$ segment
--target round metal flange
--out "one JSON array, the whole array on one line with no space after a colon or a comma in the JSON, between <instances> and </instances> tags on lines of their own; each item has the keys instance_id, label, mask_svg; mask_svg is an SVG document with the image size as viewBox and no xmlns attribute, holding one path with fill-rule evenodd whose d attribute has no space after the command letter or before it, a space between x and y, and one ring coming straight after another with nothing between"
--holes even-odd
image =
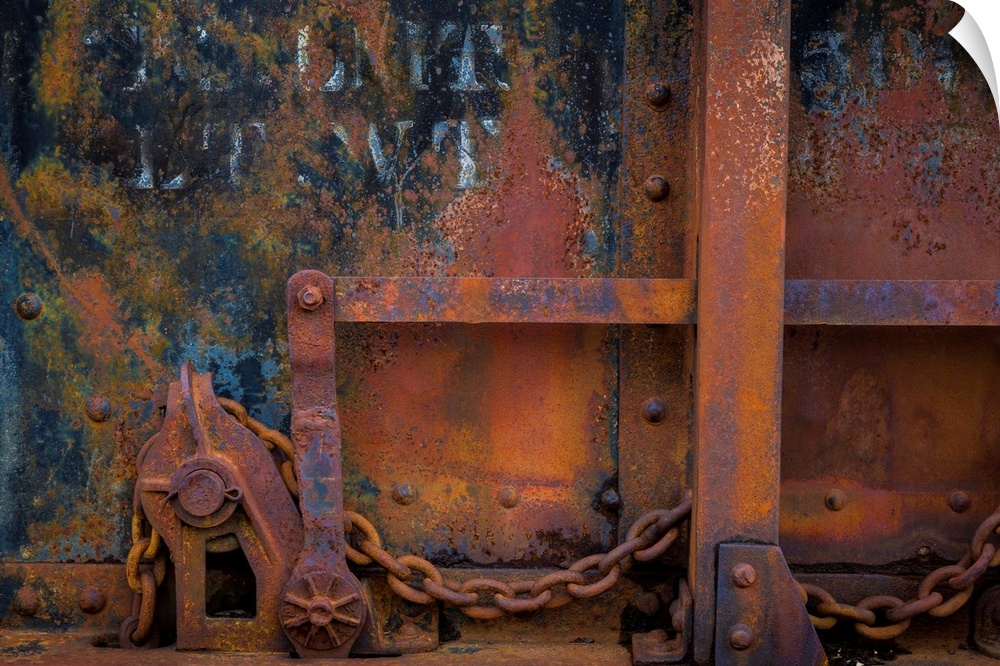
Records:
<instances>
[{"instance_id":1,"label":"round metal flange","mask_svg":"<svg viewBox=\"0 0 1000 666\"><path fill-rule=\"evenodd\" d=\"M207 528L220 524L231 516L243 496L243 492L238 485L232 472L222 461L209 458L194 458L187 461L175 472L171 480L168 500L172 501L175 513L186 523L194 527Z\"/></svg>"},{"instance_id":2,"label":"round metal flange","mask_svg":"<svg viewBox=\"0 0 1000 666\"><path fill-rule=\"evenodd\" d=\"M286 586L282 599L279 617L286 632L292 641L310 650L323 651L339 647L359 633L365 620L367 610L359 584L353 580L325 570L318 569L293 576Z\"/></svg>"}]
</instances>

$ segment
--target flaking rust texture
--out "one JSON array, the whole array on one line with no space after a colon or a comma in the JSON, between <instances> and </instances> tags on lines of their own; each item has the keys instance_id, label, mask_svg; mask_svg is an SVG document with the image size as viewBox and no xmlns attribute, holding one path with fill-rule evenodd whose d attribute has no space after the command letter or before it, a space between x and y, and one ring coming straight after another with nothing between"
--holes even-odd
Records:
<instances>
[{"instance_id":1,"label":"flaking rust texture","mask_svg":"<svg viewBox=\"0 0 1000 666\"><path fill-rule=\"evenodd\" d=\"M287 431L289 384L282 294L287 277L303 267L350 275L597 277L612 273L617 263L615 206L621 147L620 89L624 17L615 2L595 6L567 1L442 3L128 2L121 0L58 0L17 4L0 19L0 56L6 76L0 87L0 266L3 303L33 291L44 305L40 318L24 321L10 308L0 308L0 559L58 561L121 560L126 552L135 453L161 423L166 387L185 358L215 375L218 393L244 402L256 418ZM554 563L610 543L613 521L593 508L593 495L615 476L616 329L601 327L343 325L338 331L349 504L369 512L390 543L449 561ZM112 416L102 423L86 418L83 405L96 394L108 398ZM391 502L393 488L402 482L417 486L417 501L406 508ZM505 485L517 486L522 500L511 510L498 505L495 494Z\"/></svg>"},{"instance_id":2,"label":"flaking rust texture","mask_svg":"<svg viewBox=\"0 0 1000 666\"><path fill-rule=\"evenodd\" d=\"M1000 256L997 119L989 88L971 58L947 33L958 23L963 10L951 2L801 2L793 4L792 73L786 269L790 279L870 279L913 280L995 278ZM818 327L792 327L786 330L782 416L782 490L781 543L790 562L805 564L832 562L877 565L896 563L918 570L929 562L961 556L972 530L998 503L992 466L1000 430L993 406L1000 392L996 333L991 329L924 328L919 330ZM960 515L949 507L949 495L956 489L973 498L971 507ZM841 509L832 512L823 502L833 489L847 497ZM856 308L877 313L881 299L874 294ZM938 304L928 292L923 308L931 312Z\"/></svg>"}]
</instances>

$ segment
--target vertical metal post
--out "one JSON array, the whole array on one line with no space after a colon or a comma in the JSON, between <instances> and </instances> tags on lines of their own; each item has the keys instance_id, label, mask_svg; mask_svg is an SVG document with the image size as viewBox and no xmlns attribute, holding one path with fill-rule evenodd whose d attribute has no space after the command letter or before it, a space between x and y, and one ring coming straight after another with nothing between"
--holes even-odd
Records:
<instances>
[{"instance_id":1,"label":"vertical metal post","mask_svg":"<svg viewBox=\"0 0 1000 666\"><path fill-rule=\"evenodd\" d=\"M696 663L707 663L712 657L716 602L718 544L733 541L775 544L778 534L780 388L783 322L784 239L786 200L788 109L789 0L705 0L700 16L703 127L701 132L700 219L698 262L698 301L695 396L694 504L692 522L691 584L694 597L694 655Z\"/></svg>"}]
</instances>

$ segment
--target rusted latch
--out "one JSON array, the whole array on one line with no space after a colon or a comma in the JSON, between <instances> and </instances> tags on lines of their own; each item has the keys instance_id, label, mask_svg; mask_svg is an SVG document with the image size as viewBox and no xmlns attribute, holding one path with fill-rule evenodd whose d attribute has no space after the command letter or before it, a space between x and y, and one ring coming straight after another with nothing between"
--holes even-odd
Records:
<instances>
[{"instance_id":1,"label":"rusted latch","mask_svg":"<svg viewBox=\"0 0 1000 666\"><path fill-rule=\"evenodd\" d=\"M300 656L346 657L364 629L372 630L371 602L365 597L363 586L347 566L344 524L341 426L337 414L334 345L334 287L332 279L318 271L304 271L293 276L288 285L289 348L292 372L292 434L305 540L294 570L281 596L280 623Z\"/></svg>"},{"instance_id":2,"label":"rusted latch","mask_svg":"<svg viewBox=\"0 0 1000 666\"><path fill-rule=\"evenodd\" d=\"M286 650L288 644L276 620L280 595L303 542L302 524L295 506L267 449L254 434L224 412L213 392L210 374L196 374L189 363L182 367L180 381L170 385L164 427L141 451L138 459L137 506L171 551L177 582L177 649L238 649L248 651ZM209 561L221 556L236 561L244 561L252 572L243 582L256 588L248 591L246 607L213 609L208 595L213 571Z\"/></svg>"}]
</instances>

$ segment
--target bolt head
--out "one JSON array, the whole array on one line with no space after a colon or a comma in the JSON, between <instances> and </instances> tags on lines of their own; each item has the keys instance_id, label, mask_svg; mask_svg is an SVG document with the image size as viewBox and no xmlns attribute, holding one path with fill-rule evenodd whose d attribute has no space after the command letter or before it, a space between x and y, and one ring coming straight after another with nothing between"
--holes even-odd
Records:
<instances>
[{"instance_id":1,"label":"bolt head","mask_svg":"<svg viewBox=\"0 0 1000 666\"><path fill-rule=\"evenodd\" d=\"M517 505L520 495L519 491L515 488L511 486L504 486L498 491L497 496L499 503L506 508L511 508Z\"/></svg>"},{"instance_id":2,"label":"bolt head","mask_svg":"<svg viewBox=\"0 0 1000 666\"><path fill-rule=\"evenodd\" d=\"M733 626L729 633L729 644L736 650L745 650L750 647L754 638L752 630L747 626L743 624L738 624Z\"/></svg>"},{"instance_id":3,"label":"bolt head","mask_svg":"<svg viewBox=\"0 0 1000 666\"><path fill-rule=\"evenodd\" d=\"M659 175L651 175L644 181L643 188L644 194L650 201L657 202L664 200L669 196L670 187L668 181L663 177Z\"/></svg>"},{"instance_id":4,"label":"bolt head","mask_svg":"<svg viewBox=\"0 0 1000 666\"><path fill-rule=\"evenodd\" d=\"M26 617L34 616L38 611L40 607L40 600L36 591L28 587L24 587L19 590L15 596L13 602L12 607L15 612L20 615Z\"/></svg>"},{"instance_id":5,"label":"bolt head","mask_svg":"<svg viewBox=\"0 0 1000 666\"><path fill-rule=\"evenodd\" d=\"M967 492L960 490L953 490L949 497L949 505L952 510L957 513L962 513L968 510L971 505L971 499Z\"/></svg>"},{"instance_id":6,"label":"bolt head","mask_svg":"<svg viewBox=\"0 0 1000 666\"><path fill-rule=\"evenodd\" d=\"M645 98L648 105L656 111L663 111L669 106L671 99L671 92L668 86L659 82L649 83L645 91Z\"/></svg>"},{"instance_id":7,"label":"bolt head","mask_svg":"<svg viewBox=\"0 0 1000 666\"><path fill-rule=\"evenodd\" d=\"M393 490L392 495L393 499L396 503L404 506L412 504L416 497L416 490L413 485L407 483L403 483L397 485Z\"/></svg>"},{"instance_id":8,"label":"bolt head","mask_svg":"<svg viewBox=\"0 0 1000 666\"><path fill-rule=\"evenodd\" d=\"M642 410L643 417L649 424L658 424L663 422L666 416L667 409L665 403L661 400L657 398L652 398L644 403Z\"/></svg>"},{"instance_id":9,"label":"bolt head","mask_svg":"<svg viewBox=\"0 0 1000 666\"><path fill-rule=\"evenodd\" d=\"M100 612L106 606L107 600L106 596L103 591L93 585L89 585L82 588L79 593L78 600L79 606L82 611L89 614L94 614Z\"/></svg>"},{"instance_id":10,"label":"bolt head","mask_svg":"<svg viewBox=\"0 0 1000 666\"><path fill-rule=\"evenodd\" d=\"M928 557L931 553L931 549L927 546L921 546L918 550L918 555L921 557Z\"/></svg>"},{"instance_id":11,"label":"bolt head","mask_svg":"<svg viewBox=\"0 0 1000 666\"><path fill-rule=\"evenodd\" d=\"M313 311L319 308L325 301L323 294L319 289L313 286L305 286L298 294L298 302L301 308L308 311Z\"/></svg>"},{"instance_id":12,"label":"bolt head","mask_svg":"<svg viewBox=\"0 0 1000 666\"><path fill-rule=\"evenodd\" d=\"M108 398L101 395L97 395L88 399L85 406L85 411L88 418L95 422L103 422L110 418L111 412L111 404Z\"/></svg>"},{"instance_id":13,"label":"bolt head","mask_svg":"<svg viewBox=\"0 0 1000 666\"><path fill-rule=\"evenodd\" d=\"M747 588L753 585L756 579L756 573L755 569L752 565L745 563L739 563L732 568L731 575L731 579L736 587L743 588Z\"/></svg>"},{"instance_id":14,"label":"bolt head","mask_svg":"<svg viewBox=\"0 0 1000 666\"><path fill-rule=\"evenodd\" d=\"M846 503L846 495L842 490L834 488L830 490L826 496L824 502L827 508L832 511L839 511L843 509Z\"/></svg>"},{"instance_id":15,"label":"bolt head","mask_svg":"<svg viewBox=\"0 0 1000 666\"><path fill-rule=\"evenodd\" d=\"M599 494L599 503L602 509L609 511L616 511L619 509L621 502L620 496L617 490L613 488L607 488Z\"/></svg>"},{"instance_id":16,"label":"bolt head","mask_svg":"<svg viewBox=\"0 0 1000 666\"><path fill-rule=\"evenodd\" d=\"M25 320L34 320L40 316L42 308L42 303L39 297L32 293L26 293L21 295L16 299L14 304L15 310L20 317Z\"/></svg>"}]
</instances>

